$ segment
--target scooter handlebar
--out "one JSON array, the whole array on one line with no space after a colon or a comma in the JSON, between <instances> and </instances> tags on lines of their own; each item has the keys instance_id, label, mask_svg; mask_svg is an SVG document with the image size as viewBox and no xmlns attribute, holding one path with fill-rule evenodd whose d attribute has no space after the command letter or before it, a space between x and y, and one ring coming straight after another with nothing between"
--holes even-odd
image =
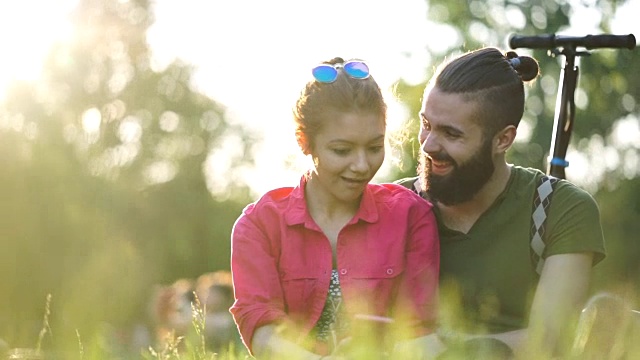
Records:
<instances>
[{"instance_id":1,"label":"scooter handlebar","mask_svg":"<svg viewBox=\"0 0 640 360\"><path fill-rule=\"evenodd\" d=\"M612 35L608 34L596 35L588 35L581 37L569 36L549 34L544 35L530 36L514 35L509 40L509 46L513 49L521 48L542 49L550 49L558 47L583 47L587 49L606 48L622 48L633 49L636 45L636 40L634 34L622 35Z\"/></svg>"}]
</instances>

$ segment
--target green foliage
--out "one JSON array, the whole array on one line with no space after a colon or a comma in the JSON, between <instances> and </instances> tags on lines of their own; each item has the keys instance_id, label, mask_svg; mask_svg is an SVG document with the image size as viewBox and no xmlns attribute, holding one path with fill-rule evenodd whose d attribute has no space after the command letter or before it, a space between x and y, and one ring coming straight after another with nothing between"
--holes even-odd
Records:
<instances>
[{"instance_id":1,"label":"green foliage","mask_svg":"<svg viewBox=\"0 0 640 360\"><path fill-rule=\"evenodd\" d=\"M446 338L446 349L430 338L408 339L407 326L375 323L366 321L354 323L353 336L340 344L332 357L357 360L385 358L396 359L424 359L428 358L449 359L489 358L494 359L510 358L511 351L506 344L491 338L479 337L464 340L454 332L438 333L441 339ZM56 359L61 358L86 360L120 359L173 360L237 360L250 358L245 349L238 349L233 342L221 350L214 352L209 349L203 334L206 322L205 311L197 296L191 304L192 329L187 335L177 336L173 332L162 347L151 346L147 349L125 352L114 351L114 346L110 343L113 333L105 332L99 333L91 343L85 344L80 332L76 330L78 348L63 352L48 350L44 351L39 347L43 334L52 332L48 320L51 296L47 296L46 311L37 347L12 349L8 359ZM622 298L604 292L591 298L574 327L569 331L571 339L565 358L573 359L592 358L602 358L614 353L618 358L637 353L640 347L636 340L640 332L640 312L633 312ZM534 337L524 351L515 358L546 359L551 357L546 346ZM279 359L299 359L299 356L280 355ZM5 355L0 347L0 357Z\"/></svg>"},{"instance_id":2,"label":"green foliage","mask_svg":"<svg viewBox=\"0 0 640 360\"><path fill-rule=\"evenodd\" d=\"M595 269L595 279L593 287L597 289L603 289L615 293L619 293L632 300L632 304L636 309L640 309L640 244L637 240L637 236L640 232L640 190L640 178L637 177L633 179L621 181L619 186L614 190L601 190L596 198L600 206L603 228L607 242L606 244L608 255Z\"/></svg>"},{"instance_id":3,"label":"green foliage","mask_svg":"<svg viewBox=\"0 0 640 360\"><path fill-rule=\"evenodd\" d=\"M432 64L425 64L426 68L431 69L447 57L484 46L495 46L505 51L509 50L507 40L512 34L535 35L558 33L566 34L574 10L570 2L550 0L521 1L513 0L472 1L467 3L454 3L442 0L429 0L427 17L439 25L453 29L457 36L451 39L447 50L443 53L431 51ZM618 120L630 114L638 116L640 108L634 99L640 98L640 87L632 85L640 83L640 55L639 51L599 49L579 60L580 72L576 119L571 147L582 152L588 151L582 139L589 139L596 134L604 137L605 145L613 148L623 157L626 149L621 149L607 136ZM541 77L527 89L527 104L523 121L532 132L526 139L521 136L508 155L510 161L522 165L545 169L551 142L555 104L563 57L550 57L545 50L516 49L518 53L533 55L540 63ZM402 99L410 110L411 117L406 120L405 130L415 138L418 128L417 115L425 83L413 87L400 80L397 87ZM590 7L597 9L602 16L600 33L610 32L611 24L616 8L625 1L601 0L589 3ZM408 175L415 166L415 162L407 163L412 156L408 155L402 160L407 165L390 176L396 178ZM620 171L614 171L612 180L608 177L602 181L617 181L621 176ZM412 141L409 153L418 153L417 141ZM567 33L576 36L588 34ZM433 41L443 41L434 37ZM426 76L432 76L432 70Z\"/></svg>"},{"instance_id":4,"label":"green foliage","mask_svg":"<svg viewBox=\"0 0 640 360\"><path fill-rule=\"evenodd\" d=\"M74 39L51 50L41 83L15 83L0 107L0 214L0 271L5 275L0 283L0 338L13 347L57 348L85 359L117 357L104 355L115 347L106 340L138 324L148 324L148 303L154 285L229 267L231 225L250 198L246 185L236 183L233 171L253 163L249 155L256 135L227 120L224 107L191 88L192 67L177 61L164 69L153 68L144 36L153 19L149 1L81 0L74 15ZM640 79L639 51L599 50L581 62L580 88L588 99L578 108L573 147L601 161L590 149L598 136L623 159L637 159L638 148L616 142L611 133L619 118L639 115ZM458 36L446 52L460 52L486 45L504 47L506 36L514 32L529 35L561 31L568 26L572 8L567 3L550 0L473 1L469 3L430 0L428 18L454 29ZM638 279L640 250L637 243L640 189L637 174L619 165L600 177L596 196L601 207L609 255L596 269L596 286L637 294ZM543 168L550 142L559 62L539 50L531 53L540 60L543 77L529 89L525 122L532 129L530 138L516 144L509 155L512 162ZM389 180L414 175L417 153L417 117L424 84L413 86L400 82L396 90L411 111L402 140L402 166ZM224 151L225 140L238 138L239 156L229 159L235 166L228 173L205 176L204 167L211 155ZM600 0L593 3L603 13L602 31L610 30L613 11L620 2ZM445 53L433 53L430 68L445 57ZM228 178L231 185L213 183L220 177ZM42 302L50 293L53 300L44 308ZM48 330L41 333L44 314ZM197 341L192 349L202 349Z\"/></svg>"},{"instance_id":5,"label":"green foliage","mask_svg":"<svg viewBox=\"0 0 640 360\"><path fill-rule=\"evenodd\" d=\"M595 289L603 287L633 293L639 293L637 231L638 208L632 199L640 199L640 190L636 185L640 169L640 148L637 140L624 139L625 126L638 127L640 112L638 101L640 92L640 51L624 49L598 49L591 52L590 56L579 57L577 64L580 70L576 100L575 122L567 159L573 164L567 170L567 177L594 194L601 205L603 228L609 254L602 264L596 267ZM434 63L424 65L429 69L427 80L433 73L433 68L447 57L485 46L494 46L508 52L508 38L514 34L524 35L561 34L577 36L589 35L567 31L572 22L580 24L580 20L574 16L576 5L588 6L601 15L600 31L591 34L610 33L615 11L625 1L601 0L583 3L549 0L500 0L460 2L428 0L428 18L439 25L453 30L457 37L449 39L447 50L441 53L432 50L430 56ZM524 116L516 142L506 155L509 162L546 170L552 135L555 104L564 56L550 57L545 50L516 49L517 53L534 56L540 63L541 77L526 89L527 97ZM426 82L413 87L401 80L397 85L397 92L409 110L410 117L406 119L401 138L410 140L402 142L402 167L388 176L390 180L415 175L416 162L419 149L417 135L419 128L418 115ZM572 171L578 166L588 168L581 177L571 179ZM429 41L443 41L434 37Z\"/></svg>"},{"instance_id":6,"label":"green foliage","mask_svg":"<svg viewBox=\"0 0 640 360\"><path fill-rule=\"evenodd\" d=\"M122 329L149 321L148 304L154 284L171 282L180 277L195 277L205 272L229 268L230 234L232 225L249 198L246 186L232 183L215 194L209 190L217 185L204 172L208 157L222 150L225 139L232 137L240 139L241 153L250 153L253 136L242 127L227 121L224 107L191 88L191 67L176 61L165 69L153 69L144 36L152 18L147 1L80 1L74 15L74 39L53 49L45 65L43 80L37 83L16 83L9 91L5 102L0 105L0 199L0 237L3 249L0 253L0 269L5 276L0 284L0 337L12 347L33 347L43 310L42 301L48 293L53 295L50 323L57 332L51 335L57 346L76 348L79 333L86 339L86 353L90 352L98 335L111 327ZM253 163L248 155L230 160L240 167ZM42 347L50 345L46 337Z\"/></svg>"}]
</instances>

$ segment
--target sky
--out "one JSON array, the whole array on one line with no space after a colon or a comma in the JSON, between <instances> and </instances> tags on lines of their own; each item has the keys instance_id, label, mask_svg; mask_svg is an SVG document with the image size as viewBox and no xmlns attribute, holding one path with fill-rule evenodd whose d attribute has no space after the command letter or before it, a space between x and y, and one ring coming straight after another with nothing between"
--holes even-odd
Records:
<instances>
[{"instance_id":1,"label":"sky","mask_svg":"<svg viewBox=\"0 0 640 360\"><path fill-rule=\"evenodd\" d=\"M258 194L276 187L295 185L299 180L302 171L308 167L307 159L303 157L295 141L291 110L303 86L311 77L311 68L320 62L338 56L345 59L360 58L368 62L372 74L383 90L390 108L388 119L390 129L400 124L407 115L391 93L391 86L401 77L416 84L424 80L428 56L426 36L406 36L410 34L425 34L431 31L426 21L426 3L422 0L375 1L361 0L335 0L313 1L277 0L262 1L248 0L224 1L182 0L178 1L158 1L155 8L156 24L149 30L148 38L157 66L162 67L177 57L196 66L195 82L198 89L228 107L230 117L238 119L260 133L264 141L255 154L256 168L245 172L244 176ZM211 166L218 169L217 174L224 174L224 159L214 157ZM379 174L393 164L388 160Z\"/></svg>"},{"instance_id":2,"label":"sky","mask_svg":"<svg viewBox=\"0 0 640 360\"><path fill-rule=\"evenodd\" d=\"M293 133L291 109L302 87L310 78L310 69L319 62L337 56L345 58L361 58L368 62L372 75L382 87L389 105L388 126L393 131L410 115L396 102L391 87L400 78L414 84L424 81L431 62L429 51L442 52L455 40L456 34L446 27L427 22L427 2L422 0L371 1L367 0L157 0L153 2L155 22L147 34L153 57L153 66L159 71L177 58L195 66L194 86L227 108L227 118L249 127L264 139L254 155L257 166L237 174L258 194L275 187L294 185L308 164L297 147ZM42 59L54 42L63 41L71 36L66 15L79 0L32 0L10 1L0 0L0 46L12 49L9 56L0 56L0 68L14 70L10 73L0 73L0 99L5 84L12 79L33 80L38 79ZM640 1L630 0L620 11L611 33L640 35L640 29L634 14L640 13ZM575 34L597 33L599 13L586 7L577 7L571 19L577 19L570 29ZM220 182L236 180L226 176L226 170L233 165L220 154L208 163L209 173L218 174ZM381 177L393 163L387 160L380 173ZM231 140L228 151L235 151ZM589 0L576 0L588 5Z\"/></svg>"}]
</instances>

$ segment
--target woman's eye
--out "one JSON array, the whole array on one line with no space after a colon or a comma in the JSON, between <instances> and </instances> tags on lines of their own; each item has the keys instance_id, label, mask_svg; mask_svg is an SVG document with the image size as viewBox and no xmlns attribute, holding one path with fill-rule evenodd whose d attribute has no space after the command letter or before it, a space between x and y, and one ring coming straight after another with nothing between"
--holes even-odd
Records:
<instances>
[{"instance_id":1,"label":"woman's eye","mask_svg":"<svg viewBox=\"0 0 640 360\"><path fill-rule=\"evenodd\" d=\"M376 153L377 153L381 152L384 148L384 146L380 145L376 145L378 146L373 146L369 148L371 152Z\"/></svg>"},{"instance_id":2,"label":"woman's eye","mask_svg":"<svg viewBox=\"0 0 640 360\"><path fill-rule=\"evenodd\" d=\"M341 148L335 148L337 149L332 149L333 152L338 155L347 155L349 153L349 149Z\"/></svg>"}]
</instances>

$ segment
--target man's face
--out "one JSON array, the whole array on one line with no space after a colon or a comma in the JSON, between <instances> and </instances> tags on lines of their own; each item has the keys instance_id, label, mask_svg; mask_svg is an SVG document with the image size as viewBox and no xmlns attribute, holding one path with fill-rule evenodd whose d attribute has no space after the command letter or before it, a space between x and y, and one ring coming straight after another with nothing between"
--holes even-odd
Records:
<instances>
[{"instance_id":1,"label":"man's face","mask_svg":"<svg viewBox=\"0 0 640 360\"><path fill-rule=\"evenodd\" d=\"M420 161L422 172L423 182L428 185L428 191L432 200L447 205L455 205L471 200L490 179L495 169L492 154L492 139L484 139L482 128L474 119L479 109L477 103L464 100L460 94L442 92L435 88L426 92L422 108L420 113L421 125L419 136L422 152Z\"/></svg>"}]
</instances>

